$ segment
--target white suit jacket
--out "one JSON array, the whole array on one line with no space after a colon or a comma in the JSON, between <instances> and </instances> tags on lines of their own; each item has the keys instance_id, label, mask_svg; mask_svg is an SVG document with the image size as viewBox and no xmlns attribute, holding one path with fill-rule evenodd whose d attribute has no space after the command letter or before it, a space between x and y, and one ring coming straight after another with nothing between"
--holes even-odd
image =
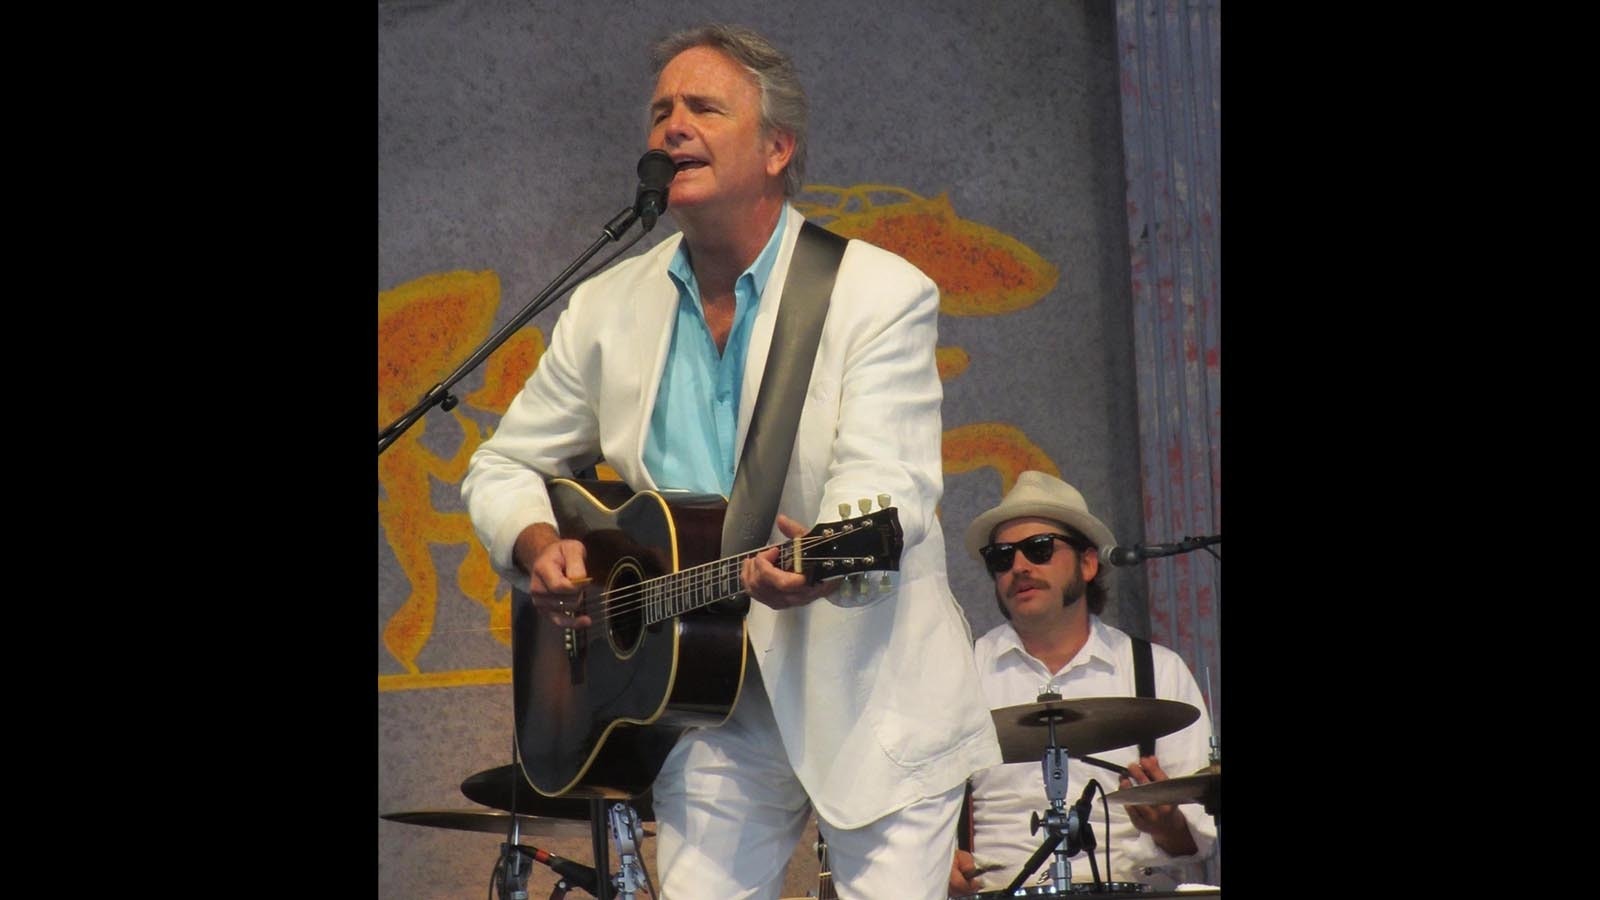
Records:
<instances>
[{"instance_id":1,"label":"white suit jacket","mask_svg":"<svg viewBox=\"0 0 1600 900\"><path fill-rule=\"evenodd\" d=\"M752 601L746 627L791 764L820 814L837 827L857 828L906 805L960 785L975 770L1002 762L993 724L979 687L967 621L948 588L943 535L935 511L942 492L942 388L936 369L938 290L932 281L900 257L858 240L849 243L837 277L779 506L780 512L807 525L839 519L838 505L888 493L902 525L905 545L895 588L852 608L824 600L781 612ZM462 493L476 530L503 576L525 586L510 554L517 536L530 524L555 521L541 475L571 477L571 465L603 456L634 490L657 489L643 463L643 452L679 298L666 269L682 238L679 234L580 286L553 330L549 348L493 435L473 455ZM805 219L789 205L783 241L752 328L742 389L736 446L741 452L761 380L792 252Z\"/></svg>"}]
</instances>

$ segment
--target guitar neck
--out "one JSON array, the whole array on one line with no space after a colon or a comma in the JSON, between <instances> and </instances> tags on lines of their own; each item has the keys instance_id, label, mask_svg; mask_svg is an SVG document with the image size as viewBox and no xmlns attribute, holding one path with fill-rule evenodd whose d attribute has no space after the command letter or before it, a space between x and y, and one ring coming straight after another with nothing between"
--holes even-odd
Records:
<instances>
[{"instance_id":1,"label":"guitar neck","mask_svg":"<svg viewBox=\"0 0 1600 900\"><path fill-rule=\"evenodd\" d=\"M828 858L828 849L825 841L819 840L818 845L818 851L820 868L819 879L818 900L839 900L832 883L831 868Z\"/></svg>"},{"instance_id":2,"label":"guitar neck","mask_svg":"<svg viewBox=\"0 0 1600 900\"><path fill-rule=\"evenodd\" d=\"M639 585L643 598L646 624L655 624L720 602L743 599L748 596L741 586L740 575L744 561L772 547L769 546L648 580ZM786 571L794 571L798 550L798 541L788 541L778 545L779 555L777 567Z\"/></svg>"}]
</instances>

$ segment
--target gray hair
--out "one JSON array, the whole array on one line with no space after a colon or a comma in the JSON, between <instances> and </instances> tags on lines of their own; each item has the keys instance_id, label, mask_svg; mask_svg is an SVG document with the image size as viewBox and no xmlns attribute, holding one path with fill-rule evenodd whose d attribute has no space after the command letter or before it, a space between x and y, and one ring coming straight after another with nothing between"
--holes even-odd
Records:
<instances>
[{"instance_id":1,"label":"gray hair","mask_svg":"<svg viewBox=\"0 0 1600 900\"><path fill-rule=\"evenodd\" d=\"M652 50L653 75L658 76L670 61L684 51L703 46L720 51L745 67L756 80L761 96L761 126L764 134L770 134L774 129L787 132L794 137L794 152L784 174L786 196L795 196L802 190L806 158L806 132L809 114L809 102L795 72L789 57L752 29L736 25L708 24L675 33L660 41Z\"/></svg>"}]
</instances>

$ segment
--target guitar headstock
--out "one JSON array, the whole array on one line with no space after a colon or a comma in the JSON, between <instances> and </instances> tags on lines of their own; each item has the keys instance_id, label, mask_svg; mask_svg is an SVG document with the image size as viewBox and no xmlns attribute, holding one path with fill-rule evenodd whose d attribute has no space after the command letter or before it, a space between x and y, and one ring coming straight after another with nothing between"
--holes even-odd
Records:
<instances>
[{"instance_id":1,"label":"guitar headstock","mask_svg":"<svg viewBox=\"0 0 1600 900\"><path fill-rule=\"evenodd\" d=\"M872 510L872 501L864 498L858 502L860 515L851 516L852 510L848 504L840 504L841 520L819 525L796 541L792 569L805 575L809 583L841 577L851 577L844 590L863 590L862 580L867 572L883 572L879 585L887 587L889 572L898 571L903 544L903 535L896 508L889 506L889 495L879 494L878 509Z\"/></svg>"}]
</instances>

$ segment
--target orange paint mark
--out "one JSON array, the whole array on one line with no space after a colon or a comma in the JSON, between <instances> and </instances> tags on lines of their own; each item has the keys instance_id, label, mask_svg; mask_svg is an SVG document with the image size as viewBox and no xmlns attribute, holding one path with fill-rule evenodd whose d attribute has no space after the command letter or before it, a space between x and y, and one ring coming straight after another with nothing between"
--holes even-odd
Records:
<instances>
[{"instance_id":1,"label":"orange paint mark","mask_svg":"<svg viewBox=\"0 0 1600 900\"><path fill-rule=\"evenodd\" d=\"M995 469L1002 478L1002 493L1010 491L1021 471L1036 470L1059 477L1060 471L1050 458L1017 427L997 422L986 422L962 426L944 431L942 451L943 470L946 475L962 474L987 467Z\"/></svg>"},{"instance_id":2,"label":"orange paint mark","mask_svg":"<svg viewBox=\"0 0 1600 900\"><path fill-rule=\"evenodd\" d=\"M440 381L489 335L500 297L499 279L493 271L473 272L459 271L424 276L378 296L379 386L378 426L382 428L414 406L428 389Z\"/></svg>"},{"instance_id":3,"label":"orange paint mark","mask_svg":"<svg viewBox=\"0 0 1600 900\"><path fill-rule=\"evenodd\" d=\"M496 685L511 684L512 670L508 668L463 670L405 675L379 675L378 680L378 692L484 685Z\"/></svg>"},{"instance_id":4,"label":"orange paint mark","mask_svg":"<svg viewBox=\"0 0 1600 900\"><path fill-rule=\"evenodd\" d=\"M503 414L532 374L545 349L543 335L535 328L525 327L508 338L483 364L484 382L481 388L464 398L465 402L480 409Z\"/></svg>"},{"instance_id":5,"label":"orange paint mark","mask_svg":"<svg viewBox=\"0 0 1600 900\"><path fill-rule=\"evenodd\" d=\"M965 371L970 366L970 356L963 349L956 347L939 347L936 351L936 363L939 377L941 381L949 381Z\"/></svg>"},{"instance_id":6,"label":"orange paint mark","mask_svg":"<svg viewBox=\"0 0 1600 900\"><path fill-rule=\"evenodd\" d=\"M832 194L831 203L795 202L798 210L841 236L862 239L903 256L930 277L941 289L941 313L958 316L983 316L1010 313L1030 306L1053 290L1059 279L1059 269L1018 240L991 227L958 217L945 194L929 199L904 189L888 185L859 184L846 189L817 184L806 187L806 194ZM874 195L887 195L889 202L877 202Z\"/></svg>"},{"instance_id":7,"label":"orange paint mark","mask_svg":"<svg viewBox=\"0 0 1600 900\"><path fill-rule=\"evenodd\" d=\"M433 482L459 486L469 459L487 434L460 406L449 412L466 437L452 457L445 459L419 442L429 420L442 414L438 408L431 410L378 459L380 488L379 515L383 535L409 585L409 595L383 625L384 648L409 671L406 676L380 676L399 680L379 684L410 686L449 686L451 679L467 678L459 683L492 683L469 673L423 673L415 661L432 636L436 621L440 578L433 557L433 547L465 545L465 556L453 576L463 597L484 607L487 635L500 644L510 646L511 593L494 570L464 511L441 511L432 505ZM379 295L379 424L387 424L412 407L425 391L450 373L488 336L500 298L498 278L492 271L430 274ZM544 349L543 335L530 327L513 336L483 364L484 386L463 398L465 405L496 413L503 411L532 371Z\"/></svg>"}]
</instances>

